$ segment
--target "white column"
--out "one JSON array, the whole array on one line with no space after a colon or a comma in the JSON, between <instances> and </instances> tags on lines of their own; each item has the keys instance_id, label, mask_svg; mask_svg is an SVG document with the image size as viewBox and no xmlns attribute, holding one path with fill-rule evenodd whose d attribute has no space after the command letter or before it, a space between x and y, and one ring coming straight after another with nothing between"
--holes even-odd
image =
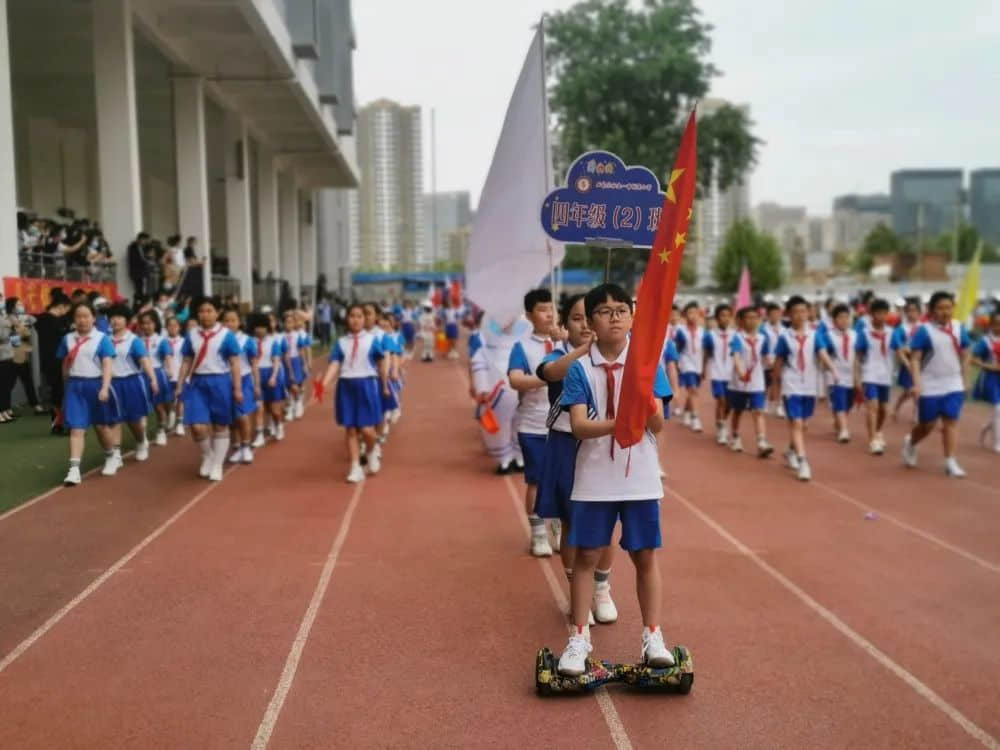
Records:
<instances>
[{"instance_id":1,"label":"white column","mask_svg":"<svg viewBox=\"0 0 1000 750\"><path fill-rule=\"evenodd\" d=\"M52 118L34 117L29 119L29 159L31 178L31 195L28 204L41 216L55 216L57 209L63 207L62 195L63 179L62 173L60 132L58 122Z\"/></svg>"},{"instance_id":2,"label":"white column","mask_svg":"<svg viewBox=\"0 0 1000 750\"><path fill-rule=\"evenodd\" d=\"M300 295L301 275L299 235L299 206L298 191L293 171L279 174L280 234L281 277L290 284L292 296L297 299Z\"/></svg>"},{"instance_id":3,"label":"white column","mask_svg":"<svg viewBox=\"0 0 1000 750\"><path fill-rule=\"evenodd\" d=\"M8 166L0 171L0 236L8 239L0 248L0 278L7 276L14 277L19 276L19 265L16 245L14 239L17 235L16 213L17 203L16 176L14 167L15 161L14 134L11 95L10 62L7 19L7 0L0 0L0 163Z\"/></svg>"},{"instance_id":4,"label":"white column","mask_svg":"<svg viewBox=\"0 0 1000 750\"><path fill-rule=\"evenodd\" d=\"M318 233L317 228L318 211L316 191L303 191L301 195L300 254L300 263L302 284L315 287L318 273L317 244Z\"/></svg>"},{"instance_id":5,"label":"white column","mask_svg":"<svg viewBox=\"0 0 1000 750\"><path fill-rule=\"evenodd\" d=\"M209 256L211 245L207 175L204 94L204 80L199 77L174 78L174 128L176 140L176 157L179 229L182 236L197 236L199 252L206 256L204 272L204 293L211 294L211 268Z\"/></svg>"},{"instance_id":6,"label":"white column","mask_svg":"<svg viewBox=\"0 0 1000 750\"><path fill-rule=\"evenodd\" d=\"M226 168L226 228L230 276L240 280L240 301L253 305L253 290L252 277L253 257L251 222L251 199L247 131L245 123L237 113L227 112L225 122Z\"/></svg>"},{"instance_id":7,"label":"white column","mask_svg":"<svg viewBox=\"0 0 1000 750\"><path fill-rule=\"evenodd\" d=\"M62 190L66 206L74 210L78 216L93 217L89 212L90 202L90 180L87 167L88 155L88 132L82 129L64 128L61 130Z\"/></svg>"},{"instance_id":8,"label":"white column","mask_svg":"<svg viewBox=\"0 0 1000 750\"><path fill-rule=\"evenodd\" d=\"M276 278L281 278L280 238L279 233L278 178L273 152L262 145L258 149L258 205L260 254L261 267L259 270L261 277L266 277L269 272Z\"/></svg>"},{"instance_id":9,"label":"white column","mask_svg":"<svg viewBox=\"0 0 1000 750\"><path fill-rule=\"evenodd\" d=\"M93 28L99 184L102 229L118 259L118 282L123 294L131 294L132 286L127 271L125 249L142 227L142 208L136 103L131 0L96 0L93 4Z\"/></svg>"}]
</instances>

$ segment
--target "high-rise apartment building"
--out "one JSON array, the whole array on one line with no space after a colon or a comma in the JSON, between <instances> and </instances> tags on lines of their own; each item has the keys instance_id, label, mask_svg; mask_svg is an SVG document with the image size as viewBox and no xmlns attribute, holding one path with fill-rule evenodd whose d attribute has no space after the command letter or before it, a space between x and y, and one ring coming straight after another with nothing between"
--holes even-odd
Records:
<instances>
[{"instance_id":1,"label":"high-rise apartment building","mask_svg":"<svg viewBox=\"0 0 1000 750\"><path fill-rule=\"evenodd\" d=\"M990 243L1000 244L1000 168L974 170L970 173L969 192L970 222L976 228L983 239Z\"/></svg>"},{"instance_id":2,"label":"high-rise apartment building","mask_svg":"<svg viewBox=\"0 0 1000 750\"><path fill-rule=\"evenodd\" d=\"M888 194L859 195L855 193L835 197L833 204L833 223L834 227L833 250L854 252L861 248L867 235L880 223L890 226L892 224L891 201Z\"/></svg>"},{"instance_id":3,"label":"high-rise apartment building","mask_svg":"<svg viewBox=\"0 0 1000 750\"><path fill-rule=\"evenodd\" d=\"M898 170L891 174L891 212L894 231L910 241L922 237L926 240L952 230L961 217L963 173L961 169L928 169L924 170Z\"/></svg>"},{"instance_id":4,"label":"high-rise apartment building","mask_svg":"<svg viewBox=\"0 0 1000 750\"><path fill-rule=\"evenodd\" d=\"M455 230L467 227L472 224L471 198L467 191L430 193L424 195L424 263L428 266L436 261L451 261L450 241L450 233Z\"/></svg>"},{"instance_id":5,"label":"high-rise apartment building","mask_svg":"<svg viewBox=\"0 0 1000 750\"><path fill-rule=\"evenodd\" d=\"M424 263L424 231L421 112L419 106L407 107L386 99L379 99L358 111L356 148L361 184L352 206L352 261L355 267L389 269L415 269Z\"/></svg>"}]
</instances>

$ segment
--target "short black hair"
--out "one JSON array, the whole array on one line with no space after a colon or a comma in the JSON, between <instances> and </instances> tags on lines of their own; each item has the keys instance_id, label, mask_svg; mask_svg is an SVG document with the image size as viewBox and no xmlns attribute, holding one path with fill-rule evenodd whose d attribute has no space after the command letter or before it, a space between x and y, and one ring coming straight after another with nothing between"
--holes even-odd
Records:
<instances>
[{"instance_id":1,"label":"short black hair","mask_svg":"<svg viewBox=\"0 0 1000 750\"><path fill-rule=\"evenodd\" d=\"M168 245L173 246L179 244L181 238L179 234L174 234L167 237L166 241Z\"/></svg>"},{"instance_id":2,"label":"short black hair","mask_svg":"<svg viewBox=\"0 0 1000 750\"><path fill-rule=\"evenodd\" d=\"M627 303L631 312L633 308L633 301L631 296L620 285L609 283L604 283L588 291L584 298L585 311L588 318L592 318L596 308L610 299L615 302Z\"/></svg>"},{"instance_id":3,"label":"short black hair","mask_svg":"<svg viewBox=\"0 0 1000 750\"><path fill-rule=\"evenodd\" d=\"M684 305L683 310L684 315L691 309L699 309L699 304L695 301L690 301Z\"/></svg>"},{"instance_id":4,"label":"short black hair","mask_svg":"<svg viewBox=\"0 0 1000 750\"><path fill-rule=\"evenodd\" d=\"M147 311L139 314L139 321L142 322L148 319L153 321L156 333L160 333L161 331L160 317L152 311Z\"/></svg>"},{"instance_id":5,"label":"short black hair","mask_svg":"<svg viewBox=\"0 0 1000 750\"><path fill-rule=\"evenodd\" d=\"M267 315L262 313L257 312L248 316L247 325L248 330L253 331L258 328L270 329L270 321Z\"/></svg>"},{"instance_id":6,"label":"short black hair","mask_svg":"<svg viewBox=\"0 0 1000 750\"><path fill-rule=\"evenodd\" d=\"M850 314L850 308L846 304L840 303L833 308L831 315L835 318L842 314Z\"/></svg>"},{"instance_id":7,"label":"short black hair","mask_svg":"<svg viewBox=\"0 0 1000 750\"><path fill-rule=\"evenodd\" d=\"M772 301L772 302L768 303L765 310L769 313L775 310L781 311L782 307L778 303Z\"/></svg>"},{"instance_id":8,"label":"short black hair","mask_svg":"<svg viewBox=\"0 0 1000 750\"><path fill-rule=\"evenodd\" d=\"M679 311L680 309L677 303L673 303L672 306L672 311Z\"/></svg>"},{"instance_id":9,"label":"short black hair","mask_svg":"<svg viewBox=\"0 0 1000 750\"><path fill-rule=\"evenodd\" d=\"M222 312L222 306L220 301L217 297L206 295L195 298L192 303L190 309L197 313L201 306L207 304L211 305L217 312Z\"/></svg>"},{"instance_id":10,"label":"short black hair","mask_svg":"<svg viewBox=\"0 0 1000 750\"><path fill-rule=\"evenodd\" d=\"M944 291L936 291L931 297L927 308L932 311L936 308L937 304L944 300L948 300L954 302L954 297L950 292Z\"/></svg>"},{"instance_id":11,"label":"short black hair","mask_svg":"<svg viewBox=\"0 0 1000 750\"><path fill-rule=\"evenodd\" d=\"M810 305L805 298L800 295L792 295L787 301L785 307L786 311L790 313L793 307L800 305L804 305L808 307Z\"/></svg>"},{"instance_id":12,"label":"short black hair","mask_svg":"<svg viewBox=\"0 0 1000 750\"><path fill-rule=\"evenodd\" d=\"M869 307L869 311L873 313L876 312L889 312L891 308L889 302L881 297L872 301Z\"/></svg>"},{"instance_id":13,"label":"short black hair","mask_svg":"<svg viewBox=\"0 0 1000 750\"><path fill-rule=\"evenodd\" d=\"M552 303L552 298L551 291L546 288L537 288L529 291L524 297L524 304L525 312L531 314L537 304Z\"/></svg>"},{"instance_id":14,"label":"short black hair","mask_svg":"<svg viewBox=\"0 0 1000 750\"><path fill-rule=\"evenodd\" d=\"M739 320L742 320L746 315L751 313L758 312L758 310L755 306L749 305L741 308L737 311L736 315Z\"/></svg>"},{"instance_id":15,"label":"short black hair","mask_svg":"<svg viewBox=\"0 0 1000 750\"><path fill-rule=\"evenodd\" d=\"M71 317L75 317L76 312L80 308L85 308L90 312L92 316L96 317L96 313L93 306L89 301L85 302L81 301L76 303L72 305L70 313Z\"/></svg>"},{"instance_id":16,"label":"short black hair","mask_svg":"<svg viewBox=\"0 0 1000 750\"><path fill-rule=\"evenodd\" d=\"M115 304L109 308L106 312L108 319L115 317L122 317L127 320L131 319L133 312L129 307L123 304Z\"/></svg>"},{"instance_id":17,"label":"short black hair","mask_svg":"<svg viewBox=\"0 0 1000 750\"><path fill-rule=\"evenodd\" d=\"M577 293L566 298L560 310L560 321L565 326L569 319L570 313L579 300L584 299L586 295L582 293Z\"/></svg>"},{"instance_id":18,"label":"short black hair","mask_svg":"<svg viewBox=\"0 0 1000 750\"><path fill-rule=\"evenodd\" d=\"M918 310L922 310L922 305L921 300L917 297L907 297L904 301L904 310L909 307L914 306L918 308Z\"/></svg>"},{"instance_id":19,"label":"short black hair","mask_svg":"<svg viewBox=\"0 0 1000 750\"><path fill-rule=\"evenodd\" d=\"M715 307L714 313L714 317L718 318L721 313L728 310L731 314L732 310L732 306L727 303L721 303Z\"/></svg>"},{"instance_id":20,"label":"short black hair","mask_svg":"<svg viewBox=\"0 0 1000 750\"><path fill-rule=\"evenodd\" d=\"M365 312L365 308L368 306L374 306L374 303L364 303L354 302L347 305L345 312L345 318L350 315L351 311L355 309L360 309L363 315Z\"/></svg>"}]
</instances>

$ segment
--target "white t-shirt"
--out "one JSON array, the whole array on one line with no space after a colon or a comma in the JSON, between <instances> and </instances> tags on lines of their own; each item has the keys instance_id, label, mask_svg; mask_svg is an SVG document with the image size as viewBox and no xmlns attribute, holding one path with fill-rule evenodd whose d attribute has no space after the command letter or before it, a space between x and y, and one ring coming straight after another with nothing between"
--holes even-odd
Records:
<instances>
[{"instance_id":1,"label":"white t-shirt","mask_svg":"<svg viewBox=\"0 0 1000 750\"><path fill-rule=\"evenodd\" d=\"M731 347L735 333L733 329L729 328L724 330L718 329L705 332L703 339L703 346L706 352L708 364L708 376L711 381L729 381L733 371L733 365Z\"/></svg>"},{"instance_id":2,"label":"white t-shirt","mask_svg":"<svg viewBox=\"0 0 1000 750\"><path fill-rule=\"evenodd\" d=\"M72 354L73 358L69 369L69 377L88 378L98 378L102 376L102 359L109 358L115 359L115 349L109 337L94 328L87 334L82 336L75 332L67 333L63 338L57 351L57 357L63 361ZM82 338L83 342L76 346Z\"/></svg>"},{"instance_id":3,"label":"white t-shirt","mask_svg":"<svg viewBox=\"0 0 1000 750\"><path fill-rule=\"evenodd\" d=\"M920 326L914 334L909 346L910 351L921 354L922 396L939 396L965 391L961 361L961 352L972 344L966 328L957 321L951 321L949 325L943 328L935 323L926 323Z\"/></svg>"},{"instance_id":4,"label":"white t-shirt","mask_svg":"<svg viewBox=\"0 0 1000 750\"><path fill-rule=\"evenodd\" d=\"M861 383L891 386L894 365L894 354L891 348L891 343L894 332L893 328L885 325L880 331L869 325L859 330L857 336L857 346L861 362Z\"/></svg>"},{"instance_id":5,"label":"white t-shirt","mask_svg":"<svg viewBox=\"0 0 1000 750\"><path fill-rule=\"evenodd\" d=\"M115 350L115 356L112 369L113 377L118 378L131 376L140 373L139 360L147 355L145 344L130 331L125 331L120 337L116 337L112 334L111 340Z\"/></svg>"},{"instance_id":6,"label":"white t-shirt","mask_svg":"<svg viewBox=\"0 0 1000 750\"><path fill-rule=\"evenodd\" d=\"M547 422L549 407L547 387L543 386L520 393L518 411L519 421L518 432L537 435L546 435L548 431ZM555 349L555 344L550 337L542 337L532 333L516 342L511 351L507 371L520 370L526 374L534 376L543 359Z\"/></svg>"},{"instance_id":7,"label":"white t-shirt","mask_svg":"<svg viewBox=\"0 0 1000 750\"><path fill-rule=\"evenodd\" d=\"M769 336L765 333L759 332L751 336L741 330L734 334L730 347L731 354L739 354L746 374L741 377L733 364L729 388L735 391L749 393L763 393L765 389L765 382L764 371L768 366L771 353L771 345Z\"/></svg>"},{"instance_id":8,"label":"white t-shirt","mask_svg":"<svg viewBox=\"0 0 1000 750\"><path fill-rule=\"evenodd\" d=\"M675 342L679 355L678 370L682 373L702 373L704 362L704 353L703 349L704 329L698 325L692 329L685 324L677 327L675 337Z\"/></svg>"},{"instance_id":9,"label":"white t-shirt","mask_svg":"<svg viewBox=\"0 0 1000 750\"><path fill-rule=\"evenodd\" d=\"M192 368L192 375L213 375L230 374L228 358L240 355L240 349L232 332L217 323L211 331L205 331L201 328L195 328L187 334L182 350L182 356L193 358Z\"/></svg>"},{"instance_id":10,"label":"white t-shirt","mask_svg":"<svg viewBox=\"0 0 1000 750\"><path fill-rule=\"evenodd\" d=\"M856 351L858 334L849 327L845 332L835 327L830 327L825 331L832 347L832 356L837 384L841 386L852 386L854 379L854 363L857 355Z\"/></svg>"},{"instance_id":11,"label":"white t-shirt","mask_svg":"<svg viewBox=\"0 0 1000 750\"><path fill-rule=\"evenodd\" d=\"M818 353L828 347L825 335L820 331L806 327L803 332L797 332L792 329L785 329L779 337L775 349L775 357L783 361L782 372L782 396L816 396L818 391L818 376L820 369L818 362Z\"/></svg>"},{"instance_id":12,"label":"white t-shirt","mask_svg":"<svg viewBox=\"0 0 1000 750\"><path fill-rule=\"evenodd\" d=\"M339 377L343 379L378 377L378 362L383 358L384 353L379 340L371 332L363 331L357 335L349 333L337 339L330 353L329 362L340 362L340 370Z\"/></svg>"}]
</instances>

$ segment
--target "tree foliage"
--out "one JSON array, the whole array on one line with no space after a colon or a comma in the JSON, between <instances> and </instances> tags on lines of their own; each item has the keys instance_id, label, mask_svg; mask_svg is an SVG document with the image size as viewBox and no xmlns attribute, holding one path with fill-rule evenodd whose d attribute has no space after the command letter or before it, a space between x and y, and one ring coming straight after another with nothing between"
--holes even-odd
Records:
<instances>
[{"instance_id":1,"label":"tree foliage","mask_svg":"<svg viewBox=\"0 0 1000 750\"><path fill-rule=\"evenodd\" d=\"M857 269L866 273L870 271L874 263L875 257L907 252L909 248L903 239L884 223L879 223L867 235L857 256L855 265Z\"/></svg>"},{"instance_id":2,"label":"tree foliage","mask_svg":"<svg viewBox=\"0 0 1000 750\"><path fill-rule=\"evenodd\" d=\"M749 268L754 291L766 291L778 288L783 282L783 264L781 254L776 241L771 235L760 233L749 220L739 220L731 227L714 261L713 274L716 284L721 291L728 293L736 292L744 263Z\"/></svg>"},{"instance_id":3,"label":"tree foliage","mask_svg":"<svg viewBox=\"0 0 1000 750\"><path fill-rule=\"evenodd\" d=\"M957 263L970 263L981 241L981 236L975 227L963 222L958 229ZM955 238L955 232L946 232L938 237L936 243L936 249L953 257ZM994 247L984 242L981 263L995 263L1000 262L1000 252Z\"/></svg>"},{"instance_id":4,"label":"tree foliage","mask_svg":"<svg viewBox=\"0 0 1000 750\"><path fill-rule=\"evenodd\" d=\"M551 88L550 107L556 119L559 145L558 162L564 169L578 154L601 148L618 154L626 163L646 166L662 177L671 168L690 109L708 93L711 79L720 72L709 62L711 24L703 22L693 0L645 0L636 8L631 0L582 0L568 10L552 14L547 20L547 58L554 84ZM725 104L714 111L699 114L698 159L699 183L704 186L710 185L714 173L723 189L734 182L755 162L759 140L751 134L751 122L745 110Z\"/></svg>"}]
</instances>

